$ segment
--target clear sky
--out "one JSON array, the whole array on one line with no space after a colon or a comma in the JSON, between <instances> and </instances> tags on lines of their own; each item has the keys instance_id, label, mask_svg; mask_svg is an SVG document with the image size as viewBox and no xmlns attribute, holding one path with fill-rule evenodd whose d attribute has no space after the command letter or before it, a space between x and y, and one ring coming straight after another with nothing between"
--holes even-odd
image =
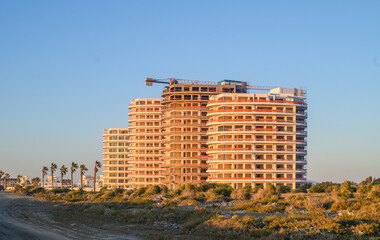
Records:
<instances>
[{"instance_id":1,"label":"clear sky","mask_svg":"<svg viewBox=\"0 0 380 240\"><path fill-rule=\"evenodd\" d=\"M0 1L0 169L14 175L40 176L42 166L52 162L69 165L73 161L86 164L91 170L95 160L102 160L102 129L114 127L128 127L128 105L131 99L142 97L160 97L163 84L147 88L144 84L144 77L165 78L172 77L197 80L214 81L225 79L243 80L252 84L291 87L305 87L308 92L308 179L319 181L342 181L347 179L359 181L370 175L380 177L379 103L380 77L380 1L220 1L154 1L93 1L48 1Z\"/></svg>"}]
</instances>

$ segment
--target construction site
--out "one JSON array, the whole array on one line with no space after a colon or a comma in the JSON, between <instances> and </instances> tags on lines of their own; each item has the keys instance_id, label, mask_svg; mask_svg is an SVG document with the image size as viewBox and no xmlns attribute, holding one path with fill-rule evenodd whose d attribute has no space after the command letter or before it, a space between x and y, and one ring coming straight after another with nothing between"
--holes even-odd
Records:
<instances>
[{"instance_id":1,"label":"construction site","mask_svg":"<svg viewBox=\"0 0 380 240\"><path fill-rule=\"evenodd\" d=\"M237 190L247 186L254 187L270 183L274 185L285 185L294 189L306 183L307 145L307 111L305 90L292 88L253 86L244 81L226 80L215 82L208 82L177 79L160 79L146 78L144 83L148 86L155 84L163 84L162 98L139 98L131 101L129 108L129 127L104 129L104 186L112 188L135 188L153 185L166 185L172 190L185 183L199 184L206 182L228 184Z\"/></svg>"}]
</instances>

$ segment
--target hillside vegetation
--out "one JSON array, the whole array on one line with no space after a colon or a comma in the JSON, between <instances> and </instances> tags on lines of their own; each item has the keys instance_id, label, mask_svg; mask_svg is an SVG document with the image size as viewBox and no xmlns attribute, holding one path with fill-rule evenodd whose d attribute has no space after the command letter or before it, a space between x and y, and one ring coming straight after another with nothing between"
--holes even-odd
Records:
<instances>
[{"instance_id":1,"label":"hillside vegetation","mask_svg":"<svg viewBox=\"0 0 380 240\"><path fill-rule=\"evenodd\" d=\"M109 190L105 188L96 193L57 188L50 191L41 188L25 187L17 186L15 192L21 193L47 199L60 204L55 213L55 217L73 221L78 221L89 224L101 224L105 222L128 225L133 224L142 229L150 228L151 236L147 230L148 237L154 239L165 239L177 236L187 239L193 238L224 239L243 239L260 238L281 239L289 237L293 239L364 239L369 238L380 239L380 181L369 178L357 185L347 181L341 184L327 182L316 185L307 190L305 186L293 192L284 186L276 188L269 184L265 189L257 188L246 188L239 190L234 190L230 186L218 184L205 184L198 186L190 184L184 185L174 191L164 187L154 186L132 190L117 189Z\"/></svg>"}]
</instances>

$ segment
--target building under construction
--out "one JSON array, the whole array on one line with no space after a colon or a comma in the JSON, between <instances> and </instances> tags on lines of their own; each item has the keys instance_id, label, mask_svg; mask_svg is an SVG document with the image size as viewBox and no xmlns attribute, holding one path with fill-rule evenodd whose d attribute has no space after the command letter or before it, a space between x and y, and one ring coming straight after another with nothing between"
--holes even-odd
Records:
<instances>
[{"instance_id":1,"label":"building under construction","mask_svg":"<svg viewBox=\"0 0 380 240\"><path fill-rule=\"evenodd\" d=\"M186 183L216 182L228 184L237 189L247 186L253 187L267 183L278 185L286 185L293 189L306 182L306 108L304 90L285 88L276 88L252 86L242 81L225 80L217 83L172 79L158 79L146 78L146 85L157 83L166 84L161 99L146 98L133 100L129 108L128 148L129 154L125 159L128 169L124 168L124 179L126 186L133 188L155 184L166 184L170 189ZM267 93L248 93L249 90L261 90ZM105 174L105 186L114 187L107 184L107 174Z\"/></svg>"}]
</instances>

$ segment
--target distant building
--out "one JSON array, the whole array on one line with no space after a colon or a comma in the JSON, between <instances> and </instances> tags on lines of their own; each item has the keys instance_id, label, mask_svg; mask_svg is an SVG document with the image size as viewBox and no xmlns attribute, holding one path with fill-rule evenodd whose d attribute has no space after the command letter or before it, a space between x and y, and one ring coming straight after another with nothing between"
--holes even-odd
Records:
<instances>
[{"instance_id":1,"label":"distant building","mask_svg":"<svg viewBox=\"0 0 380 240\"><path fill-rule=\"evenodd\" d=\"M18 182L17 178L8 178L6 181L6 185L8 189L8 187L11 188L12 188L18 184Z\"/></svg>"},{"instance_id":2,"label":"distant building","mask_svg":"<svg viewBox=\"0 0 380 240\"><path fill-rule=\"evenodd\" d=\"M93 188L93 176L89 175L85 175L87 176L83 176L83 188ZM96 189L101 189L99 188L103 187L103 175L101 175L97 177L95 185ZM79 179L78 183L78 187L81 188L81 180Z\"/></svg>"},{"instance_id":3,"label":"distant building","mask_svg":"<svg viewBox=\"0 0 380 240\"><path fill-rule=\"evenodd\" d=\"M127 181L128 173L127 175L128 167L127 169L128 149L128 128L112 128L110 129L104 129L104 139L103 141L104 145L103 150L104 148L103 168L104 166L103 174L104 172L104 185L111 188L127 188Z\"/></svg>"},{"instance_id":4,"label":"distant building","mask_svg":"<svg viewBox=\"0 0 380 240\"><path fill-rule=\"evenodd\" d=\"M52 177L49 175L45 178L46 180L44 186L46 188L52 188L52 184L51 181ZM57 176L53 176L53 182L54 188L56 187L60 187L60 183L58 183L57 178Z\"/></svg>"}]
</instances>

